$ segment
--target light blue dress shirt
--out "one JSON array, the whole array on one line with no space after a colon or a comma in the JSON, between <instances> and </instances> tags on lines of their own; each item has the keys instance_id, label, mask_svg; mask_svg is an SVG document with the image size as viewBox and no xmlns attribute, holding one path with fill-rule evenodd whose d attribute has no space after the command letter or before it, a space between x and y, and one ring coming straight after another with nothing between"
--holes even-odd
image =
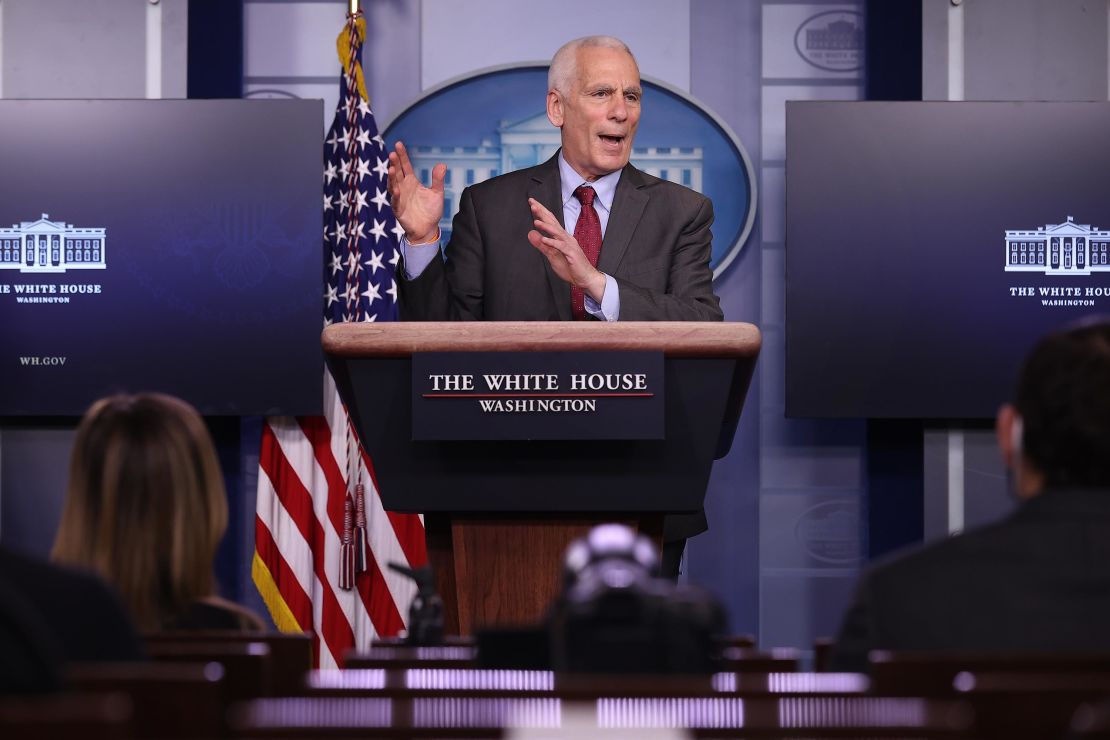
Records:
<instances>
[{"instance_id":1,"label":"light blue dress shirt","mask_svg":"<svg viewBox=\"0 0 1110 740\"><path fill-rule=\"evenodd\" d=\"M595 189L594 209L598 213L603 239L605 234L621 170L610 173L592 182L586 182L566 161L560 151L558 162L560 168L563 221L566 231L573 233L583 206L573 193L583 183ZM411 280L419 276L433 259L438 256L441 246L440 242L414 246L409 243L406 237L402 236L400 246L404 261L406 277ZM617 321L619 317L619 290L614 277L604 273L607 280L602 300L600 304L586 294L584 301L585 310L597 318L607 321Z\"/></svg>"}]
</instances>

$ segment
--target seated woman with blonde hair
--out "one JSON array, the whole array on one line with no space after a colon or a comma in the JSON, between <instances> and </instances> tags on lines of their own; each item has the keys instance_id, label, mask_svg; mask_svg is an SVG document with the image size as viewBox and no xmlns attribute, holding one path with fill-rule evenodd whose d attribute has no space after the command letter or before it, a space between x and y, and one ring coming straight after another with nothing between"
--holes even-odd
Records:
<instances>
[{"instance_id":1,"label":"seated woman with blonde hair","mask_svg":"<svg viewBox=\"0 0 1110 740\"><path fill-rule=\"evenodd\" d=\"M68 489L60 526L51 555L56 562L93 569L117 590L141 631L192 629L264 629L260 617L216 595L213 569L217 547L227 528L228 511L224 484L212 441L200 416L189 404L165 394L115 395L95 402L80 422L70 465Z\"/></svg>"}]
</instances>

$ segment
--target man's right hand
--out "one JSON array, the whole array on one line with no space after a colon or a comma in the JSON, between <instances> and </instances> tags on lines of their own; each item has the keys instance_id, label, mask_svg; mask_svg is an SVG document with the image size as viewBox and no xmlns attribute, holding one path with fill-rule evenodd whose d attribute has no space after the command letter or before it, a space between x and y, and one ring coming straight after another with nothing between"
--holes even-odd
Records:
<instances>
[{"instance_id":1,"label":"man's right hand","mask_svg":"<svg viewBox=\"0 0 1110 740\"><path fill-rule=\"evenodd\" d=\"M433 167L431 188L425 187L415 175L406 150L402 142L395 143L395 151L389 153L388 186L392 208L397 219L411 244L421 244L433 241L438 234L438 224L444 214L444 182L447 166L440 162Z\"/></svg>"}]
</instances>

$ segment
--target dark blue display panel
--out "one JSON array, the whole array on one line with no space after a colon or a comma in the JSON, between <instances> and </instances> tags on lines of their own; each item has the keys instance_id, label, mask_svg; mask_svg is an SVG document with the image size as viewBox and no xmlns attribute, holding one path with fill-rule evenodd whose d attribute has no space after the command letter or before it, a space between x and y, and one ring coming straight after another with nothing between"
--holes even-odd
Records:
<instances>
[{"instance_id":1,"label":"dark blue display panel","mask_svg":"<svg viewBox=\"0 0 1110 740\"><path fill-rule=\"evenodd\" d=\"M319 413L323 362L319 341L322 319L321 102L304 100L214 101L4 101L0 106L0 415L78 415L96 398L115 391L158 390L185 398L205 414Z\"/></svg>"},{"instance_id":2,"label":"dark blue display panel","mask_svg":"<svg viewBox=\"0 0 1110 740\"><path fill-rule=\"evenodd\" d=\"M983 418L992 416L1010 394L1022 358L1040 335L1087 315L1110 312L1110 148L1110 105L1103 103L806 103L787 104L786 408L788 416L853 417Z\"/></svg>"}]
</instances>

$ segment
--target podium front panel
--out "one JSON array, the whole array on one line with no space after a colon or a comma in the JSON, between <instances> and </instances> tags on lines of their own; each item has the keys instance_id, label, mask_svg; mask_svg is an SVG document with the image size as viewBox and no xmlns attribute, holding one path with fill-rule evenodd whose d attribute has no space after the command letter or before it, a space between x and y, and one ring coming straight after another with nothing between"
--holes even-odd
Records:
<instances>
[{"instance_id":1,"label":"podium front panel","mask_svg":"<svg viewBox=\"0 0 1110 740\"><path fill-rule=\"evenodd\" d=\"M376 479L385 509L404 512L531 511L683 512L700 510L725 417L727 400L742 358L665 357L665 436L664 440L578 441L412 441L411 408L411 360L407 357L351 357L329 363L364 446L373 461Z\"/></svg>"}]
</instances>

